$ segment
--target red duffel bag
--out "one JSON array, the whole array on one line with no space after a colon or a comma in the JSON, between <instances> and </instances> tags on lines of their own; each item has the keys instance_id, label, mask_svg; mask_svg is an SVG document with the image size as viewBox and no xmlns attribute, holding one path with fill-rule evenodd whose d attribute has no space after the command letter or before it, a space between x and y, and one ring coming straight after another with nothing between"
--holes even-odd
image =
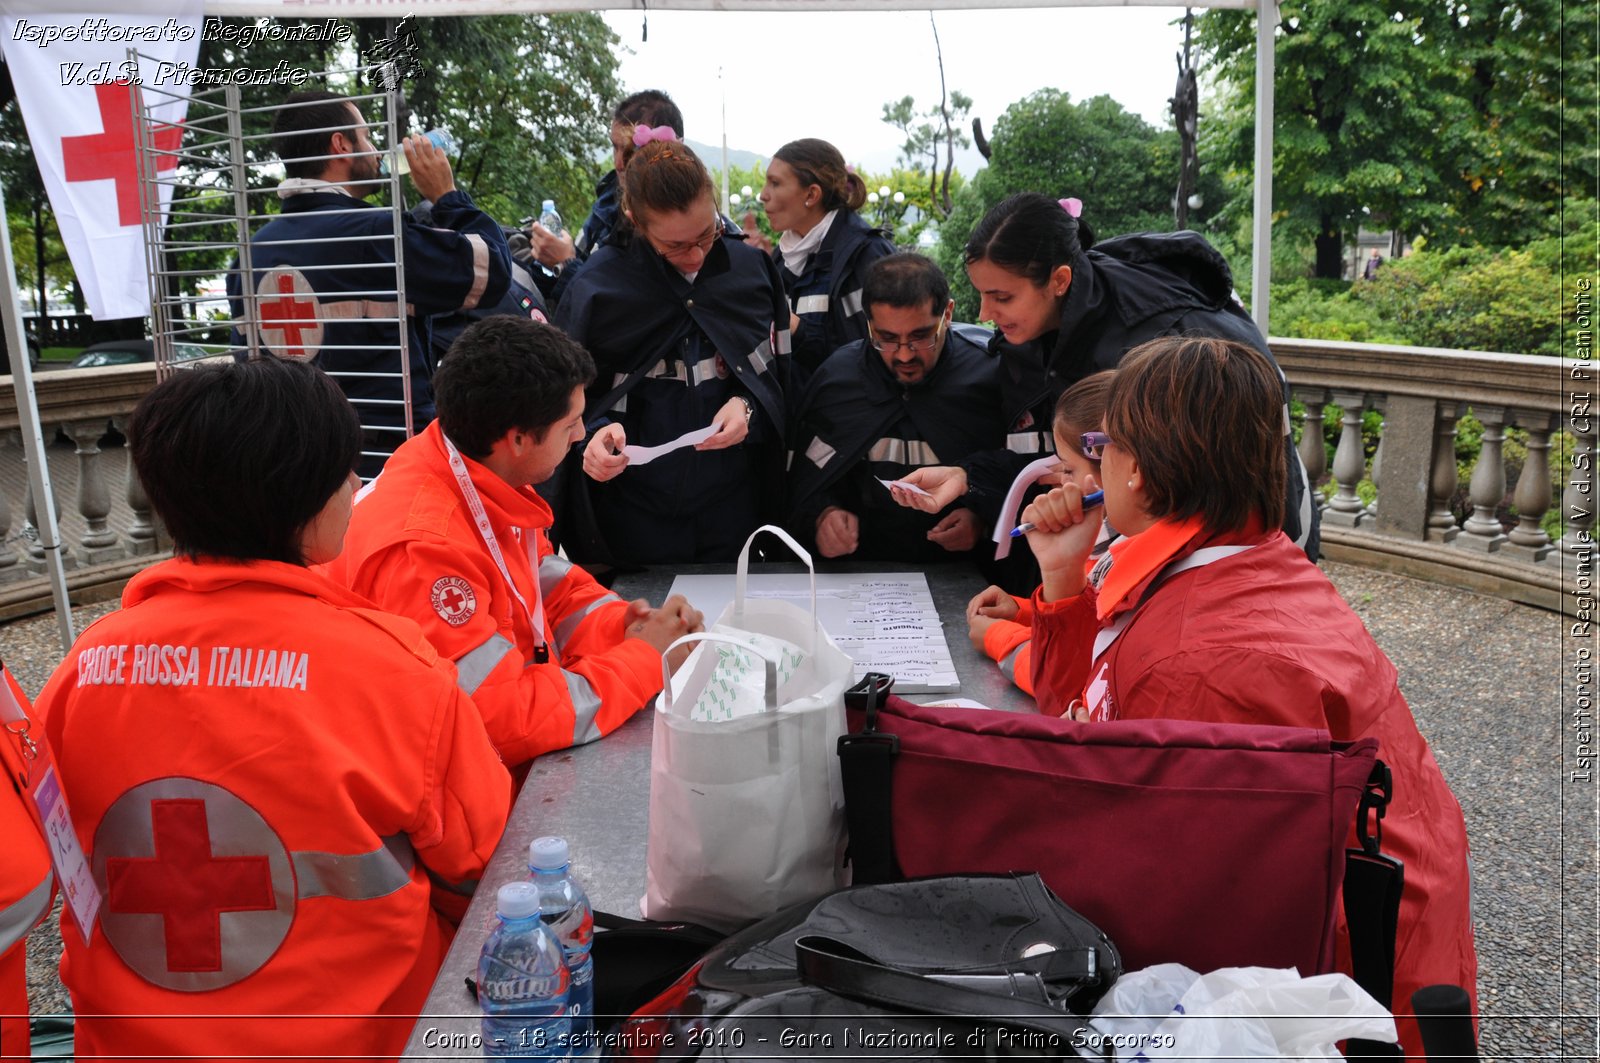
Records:
<instances>
[{"instance_id":1,"label":"red duffel bag","mask_svg":"<svg viewBox=\"0 0 1600 1063\"><path fill-rule=\"evenodd\" d=\"M847 700L851 733L840 740L854 883L957 873L1036 871L1062 900L1108 933L1130 970L1173 961L1203 972L1231 966L1295 967L1304 976L1334 970L1334 932L1348 836L1377 754L1376 739L1336 743L1326 731L1275 726L1160 720L1085 723L1009 712L920 706L888 693L881 675L859 685Z\"/></svg>"}]
</instances>

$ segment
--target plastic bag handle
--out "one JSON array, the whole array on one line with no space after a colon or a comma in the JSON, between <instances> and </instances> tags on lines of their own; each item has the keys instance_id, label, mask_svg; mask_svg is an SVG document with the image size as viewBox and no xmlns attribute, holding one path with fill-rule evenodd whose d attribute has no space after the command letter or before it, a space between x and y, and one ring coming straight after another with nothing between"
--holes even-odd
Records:
<instances>
[{"instance_id":1,"label":"plastic bag handle","mask_svg":"<svg viewBox=\"0 0 1600 1063\"><path fill-rule=\"evenodd\" d=\"M686 634L673 642L662 655L663 688L661 694L661 711L671 714L673 706L672 684L668 656L679 647L692 643L707 641L715 641L737 646L762 659L765 664L764 711L770 713L776 712L778 706L777 695L777 664L753 643L721 632L704 631Z\"/></svg>"},{"instance_id":2,"label":"plastic bag handle","mask_svg":"<svg viewBox=\"0 0 1600 1063\"><path fill-rule=\"evenodd\" d=\"M756 538L764 532L773 534L788 546L807 566L810 578L812 633L812 644L808 649L814 653L816 649L815 634L818 627L816 599L816 573L812 556L786 531L774 525L761 525L748 537L737 560L733 619L742 619L745 603L750 549Z\"/></svg>"}]
</instances>

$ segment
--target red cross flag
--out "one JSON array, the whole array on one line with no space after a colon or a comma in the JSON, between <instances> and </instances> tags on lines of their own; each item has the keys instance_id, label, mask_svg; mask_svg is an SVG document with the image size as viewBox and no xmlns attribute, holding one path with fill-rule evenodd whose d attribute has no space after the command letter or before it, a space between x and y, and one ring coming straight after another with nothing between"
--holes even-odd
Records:
<instances>
[{"instance_id":1,"label":"red cross flag","mask_svg":"<svg viewBox=\"0 0 1600 1063\"><path fill-rule=\"evenodd\" d=\"M188 82L176 72L194 70L201 38L202 0L140 0L118 5L119 14L61 14L74 6L70 0L5 0L0 25L0 43L16 89L32 149L77 276L92 314L99 319L138 317L151 312L139 203L132 97L138 85L158 122L182 122L189 92ZM177 149L181 131L155 125L157 149ZM170 199L171 187L159 188L163 206ZM166 159L164 169L176 169L177 159ZM85 8L106 7L88 0Z\"/></svg>"}]
</instances>

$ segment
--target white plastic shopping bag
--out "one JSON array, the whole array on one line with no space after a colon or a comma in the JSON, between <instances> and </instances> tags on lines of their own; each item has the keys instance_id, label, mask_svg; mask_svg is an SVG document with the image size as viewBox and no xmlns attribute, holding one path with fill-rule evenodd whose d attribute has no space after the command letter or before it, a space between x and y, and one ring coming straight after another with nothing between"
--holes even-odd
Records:
<instances>
[{"instance_id":1,"label":"white plastic shopping bag","mask_svg":"<svg viewBox=\"0 0 1600 1063\"><path fill-rule=\"evenodd\" d=\"M1094 1007L1090 1022L1113 1051L1108 1057L1120 1060L1266 1058L1286 1061L1340 1059L1336 1041L1353 1038L1392 1043L1398 1038L1392 1014L1343 973L1302 978L1296 970L1250 967L1221 969L1201 976L1186 966L1169 962L1123 975Z\"/></svg>"},{"instance_id":2,"label":"white plastic shopping bag","mask_svg":"<svg viewBox=\"0 0 1600 1063\"><path fill-rule=\"evenodd\" d=\"M844 817L836 744L845 729L843 694L852 681L853 663L828 637L816 620L814 567L808 554L783 531L767 525L752 535L738 558L735 597L712 628L674 643L700 643L658 698L653 733L646 894L640 906L647 919L691 921L727 930L840 886ZM776 534L812 568L811 613L785 602L746 598L750 543L764 531Z\"/></svg>"}]
</instances>

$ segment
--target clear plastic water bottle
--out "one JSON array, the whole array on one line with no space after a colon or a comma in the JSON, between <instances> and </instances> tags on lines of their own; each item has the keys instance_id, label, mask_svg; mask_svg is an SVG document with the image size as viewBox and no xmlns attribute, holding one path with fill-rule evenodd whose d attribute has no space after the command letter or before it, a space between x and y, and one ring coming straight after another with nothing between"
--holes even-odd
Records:
<instances>
[{"instance_id":1,"label":"clear plastic water bottle","mask_svg":"<svg viewBox=\"0 0 1600 1063\"><path fill-rule=\"evenodd\" d=\"M556 209L554 200L547 199L542 202L541 210L538 220L539 225L554 235L560 235L566 231L560 214Z\"/></svg>"},{"instance_id":2,"label":"clear plastic water bottle","mask_svg":"<svg viewBox=\"0 0 1600 1063\"><path fill-rule=\"evenodd\" d=\"M534 1060L568 1059L570 1026L567 1008L570 977L560 945L541 920L540 893L531 882L512 882L498 888L498 922L483 945L478 968L478 997L483 1012L482 1025L483 1050L486 1057Z\"/></svg>"},{"instance_id":3,"label":"clear plastic water bottle","mask_svg":"<svg viewBox=\"0 0 1600 1063\"><path fill-rule=\"evenodd\" d=\"M560 943L570 973L569 1008L574 1058L584 1054L597 1043L594 1036L594 988L591 950L593 939L593 911L586 894L571 873L568 842L563 837L545 836L534 840L529 847L529 871L531 883L538 889L541 917Z\"/></svg>"},{"instance_id":4,"label":"clear plastic water bottle","mask_svg":"<svg viewBox=\"0 0 1600 1063\"><path fill-rule=\"evenodd\" d=\"M424 135L434 147L451 156L459 155L459 144L449 131L441 128L427 131ZM409 174L410 164L401 145L396 144L391 153L395 161L395 169L402 176ZM389 172L390 157L386 156L380 161L380 174L387 176Z\"/></svg>"}]
</instances>

